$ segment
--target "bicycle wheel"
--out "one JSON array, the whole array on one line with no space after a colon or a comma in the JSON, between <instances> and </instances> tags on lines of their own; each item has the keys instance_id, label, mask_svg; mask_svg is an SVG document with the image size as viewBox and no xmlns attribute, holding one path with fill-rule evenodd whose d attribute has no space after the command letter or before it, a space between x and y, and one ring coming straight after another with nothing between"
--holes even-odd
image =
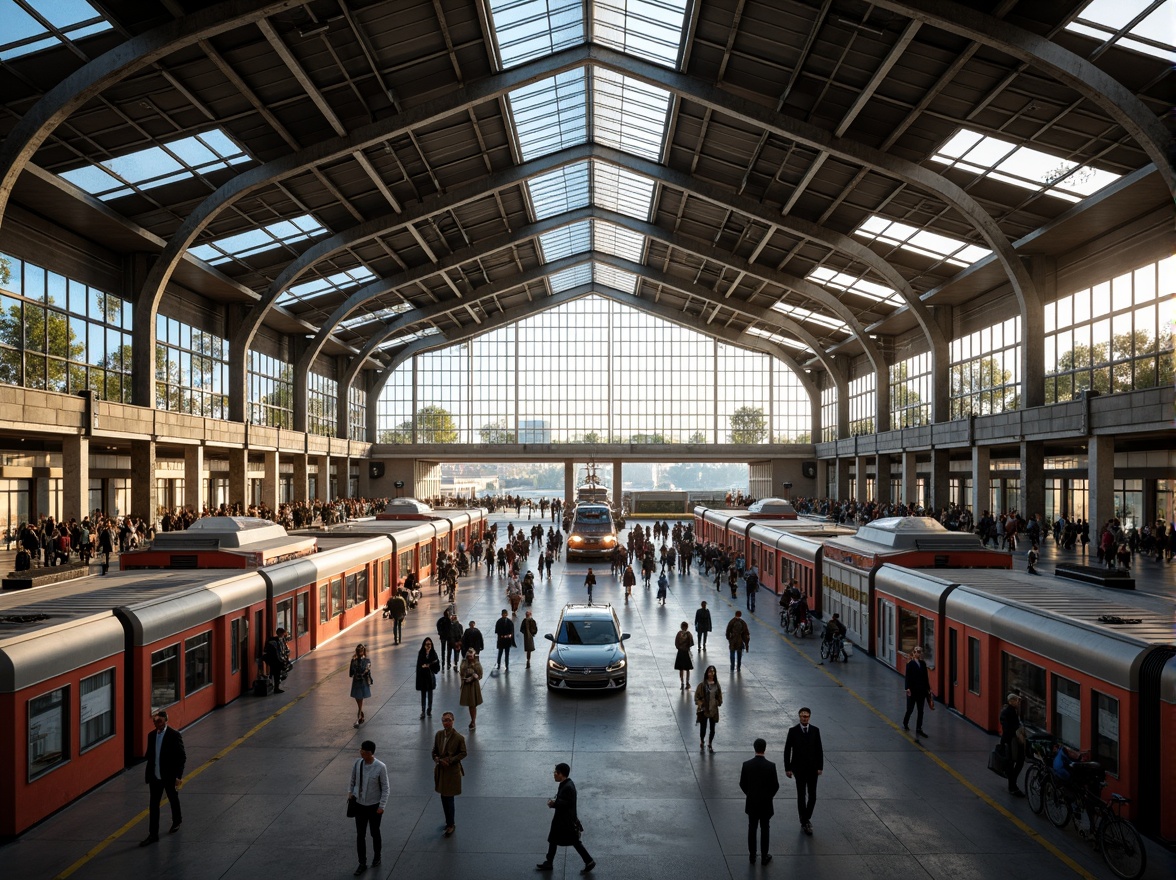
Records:
<instances>
[{"instance_id":1,"label":"bicycle wheel","mask_svg":"<svg viewBox=\"0 0 1176 880\"><path fill-rule=\"evenodd\" d=\"M1070 819L1071 813L1069 801L1056 780L1047 778L1043 786L1043 796L1045 813L1051 822L1058 828L1064 828Z\"/></svg>"},{"instance_id":2,"label":"bicycle wheel","mask_svg":"<svg viewBox=\"0 0 1176 880\"><path fill-rule=\"evenodd\" d=\"M1046 779L1044 768L1036 765L1031 765L1027 771L1025 787L1028 803L1033 812L1039 815L1043 812L1045 804L1044 799L1044 788Z\"/></svg>"},{"instance_id":3,"label":"bicycle wheel","mask_svg":"<svg viewBox=\"0 0 1176 880\"><path fill-rule=\"evenodd\" d=\"M827 641L822 641L820 651L820 655L823 660L828 658L830 654L830 643Z\"/></svg>"},{"instance_id":4,"label":"bicycle wheel","mask_svg":"<svg viewBox=\"0 0 1176 880\"><path fill-rule=\"evenodd\" d=\"M1116 816L1105 817L1098 830L1098 841L1104 860L1113 873L1124 880L1137 880L1146 870L1146 853L1142 839L1136 830L1128 821Z\"/></svg>"},{"instance_id":5,"label":"bicycle wheel","mask_svg":"<svg viewBox=\"0 0 1176 880\"><path fill-rule=\"evenodd\" d=\"M849 656L843 645L839 652L839 659L843 662L848 662Z\"/></svg>"}]
</instances>

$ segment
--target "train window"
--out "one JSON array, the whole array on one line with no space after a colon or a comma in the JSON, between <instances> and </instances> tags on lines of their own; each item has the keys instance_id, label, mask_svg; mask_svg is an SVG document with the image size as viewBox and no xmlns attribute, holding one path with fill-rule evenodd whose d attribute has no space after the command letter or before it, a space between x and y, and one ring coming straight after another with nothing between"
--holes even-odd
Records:
<instances>
[{"instance_id":1,"label":"train window","mask_svg":"<svg viewBox=\"0 0 1176 880\"><path fill-rule=\"evenodd\" d=\"M398 559L398 576L402 579L407 576L410 572L414 570L413 559L413 551L410 549L399 554Z\"/></svg>"},{"instance_id":2,"label":"train window","mask_svg":"<svg viewBox=\"0 0 1176 880\"><path fill-rule=\"evenodd\" d=\"M297 605L295 621L296 631L297 637L305 636L309 630L309 592L302 592L297 595Z\"/></svg>"},{"instance_id":3,"label":"train window","mask_svg":"<svg viewBox=\"0 0 1176 880\"><path fill-rule=\"evenodd\" d=\"M179 685L179 648L177 644L153 653L151 658L152 672L152 706L159 709L180 701Z\"/></svg>"},{"instance_id":4,"label":"train window","mask_svg":"<svg viewBox=\"0 0 1176 880\"><path fill-rule=\"evenodd\" d=\"M356 580L356 601L360 603L366 602L368 597L368 574L366 568L359 572L354 576Z\"/></svg>"},{"instance_id":5,"label":"train window","mask_svg":"<svg viewBox=\"0 0 1176 880\"><path fill-rule=\"evenodd\" d=\"M920 616L919 620L920 624L920 644L923 649L925 661L929 667L935 668L937 663L935 651L935 623L933 619Z\"/></svg>"},{"instance_id":6,"label":"train window","mask_svg":"<svg viewBox=\"0 0 1176 880\"><path fill-rule=\"evenodd\" d=\"M288 634L293 632L293 598L287 598L277 603L276 608L276 613L275 630L280 627Z\"/></svg>"},{"instance_id":7,"label":"train window","mask_svg":"<svg viewBox=\"0 0 1176 880\"><path fill-rule=\"evenodd\" d=\"M979 639L968 637L968 691L979 696L981 692L981 644Z\"/></svg>"},{"instance_id":8,"label":"train window","mask_svg":"<svg viewBox=\"0 0 1176 880\"><path fill-rule=\"evenodd\" d=\"M380 569L380 593L391 588L391 562L389 559L381 560Z\"/></svg>"},{"instance_id":9,"label":"train window","mask_svg":"<svg viewBox=\"0 0 1176 880\"><path fill-rule=\"evenodd\" d=\"M198 690L212 684L212 666L211 633L206 632L185 641L185 696L189 696Z\"/></svg>"},{"instance_id":10,"label":"train window","mask_svg":"<svg viewBox=\"0 0 1176 880\"><path fill-rule=\"evenodd\" d=\"M328 594L328 586L324 584L319 586L320 622L325 624L329 619Z\"/></svg>"},{"instance_id":11,"label":"train window","mask_svg":"<svg viewBox=\"0 0 1176 880\"><path fill-rule=\"evenodd\" d=\"M899 643L898 648L899 652L909 657L913 652L914 648L919 645L918 636L919 619L917 615L901 607L898 609L899 625Z\"/></svg>"},{"instance_id":12,"label":"train window","mask_svg":"<svg viewBox=\"0 0 1176 880\"><path fill-rule=\"evenodd\" d=\"M346 578L345 603L345 608L350 609L356 604L357 598L357 579L355 574L348 574Z\"/></svg>"},{"instance_id":13,"label":"train window","mask_svg":"<svg viewBox=\"0 0 1176 880\"><path fill-rule=\"evenodd\" d=\"M80 710L79 714L80 734L80 747L83 751L96 745L114 734L114 678L115 670L111 668L92 676L82 679L80 683Z\"/></svg>"},{"instance_id":14,"label":"train window","mask_svg":"<svg viewBox=\"0 0 1176 880\"><path fill-rule=\"evenodd\" d=\"M1052 675L1053 709L1051 732L1062 741L1076 748L1080 747L1081 737L1081 689L1080 684L1057 675Z\"/></svg>"},{"instance_id":15,"label":"train window","mask_svg":"<svg viewBox=\"0 0 1176 880\"><path fill-rule=\"evenodd\" d=\"M334 617L342 613L343 607L343 578L339 578L331 580L331 616Z\"/></svg>"},{"instance_id":16,"label":"train window","mask_svg":"<svg viewBox=\"0 0 1176 880\"><path fill-rule=\"evenodd\" d=\"M247 649L247 644L242 635L246 621L243 617L231 621L231 654L230 658L232 674L237 674L240 670L244 653Z\"/></svg>"},{"instance_id":17,"label":"train window","mask_svg":"<svg viewBox=\"0 0 1176 880\"><path fill-rule=\"evenodd\" d=\"M28 704L28 730L29 734L28 765L28 776L30 781L69 759L68 746L70 740L68 728L68 687L63 687L31 699Z\"/></svg>"},{"instance_id":18,"label":"train window","mask_svg":"<svg viewBox=\"0 0 1176 880\"><path fill-rule=\"evenodd\" d=\"M1021 697L1021 718L1024 723L1033 727L1044 728L1046 719L1045 670L1018 657L1002 652L1003 686L1001 692L1002 697L1009 693L1019 693Z\"/></svg>"},{"instance_id":19,"label":"train window","mask_svg":"<svg viewBox=\"0 0 1176 880\"><path fill-rule=\"evenodd\" d=\"M433 562L433 548L431 544L426 544L419 547L420 568L427 568L431 566Z\"/></svg>"},{"instance_id":20,"label":"train window","mask_svg":"<svg viewBox=\"0 0 1176 880\"><path fill-rule=\"evenodd\" d=\"M1119 700L1092 690L1093 705L1092 760L1099 762L1106 772L1117 776L1119 772Z\"/></svg>"}]
</instances>

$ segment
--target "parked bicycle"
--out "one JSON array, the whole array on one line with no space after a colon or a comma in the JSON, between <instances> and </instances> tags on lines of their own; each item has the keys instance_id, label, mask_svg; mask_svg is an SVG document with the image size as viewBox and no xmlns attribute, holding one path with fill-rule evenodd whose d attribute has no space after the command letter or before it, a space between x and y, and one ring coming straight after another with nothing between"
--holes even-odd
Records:
<instances>
[{"instance_id":1,"label":"parked bicycle","mask_svg":"<svg viewBox=\"0 0 1176 880\"><path fill-rule=\"evenodd\" d=\"M1033 812L1040 815L1044 809L1044 790L1046 783L1052 774L1052 763L1059 744L1057 738L1047 733L1029 735L1026 744L1025 790L1028 803Z\"/></svg>"},{"instance_id":2,"label":"parked bicycle","mask_svg":"<svg viewBox=\"0 0 1176 880\"><path fill-rule=\"evenodd\" d=\"M821 659L841 660L848 663L849 656L845 648L845 638L839 633L832 634L827 625L823 631L820 652Z\"/></svg>"}]
</instances>

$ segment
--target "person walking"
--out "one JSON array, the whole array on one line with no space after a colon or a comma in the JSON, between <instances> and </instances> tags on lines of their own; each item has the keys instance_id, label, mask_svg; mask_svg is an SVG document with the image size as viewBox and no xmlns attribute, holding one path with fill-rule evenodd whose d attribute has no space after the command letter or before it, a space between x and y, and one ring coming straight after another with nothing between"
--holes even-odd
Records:
<instances>
[{"instance_id":1,"label":"person walking","mask_svg":"<svg viewBox=\"0 0 1176 880\"><path fill-rule=\"evenodd\" d=\"M763 738L758 738L753 743L754 757L744 762L741 769L740 788L745 795L745 812L748 817L748 845L750 862L755 865L757 854L757 830L762 864L768 864L773 858L769 851L770 833L770 821L774 813L773 799L779 788L779 784L776 764L765 758L767 743Z\"/></svg>"},{"instance_id":2,"label":"person walking","mask_svg":"<svg viewBox=\"0 0 1176 880\"><path fill-rule=\"evenodd\" d=\"M741 671L742 654L749 648L750 632L747 623L742 618L741 610L736 610L735 615L728 624L725 633L730 651L731 671Z\"/></svg>"},{"instance_id":3,"label":"person walking","mask_svg":"<svg viewBox=\"0 0 1176 880\"><path fill-rule=\"evenodd\" d=\"M823 750L819 729L810 723L811 711L808 707L803 707L798 711L799 723L788 730L784 752L785 775L795 780L797 792L797 804L800 823L805 834L812 836L811 817L815 806L818 777L823 774Z\"/></svg>"},{"instance_id":4,"label":"person walking","mask_svg":"<svg viewBox=\"0 0 1176 880\"><path fill-rule=\"evenodd\" d=\"M585 578L585 585L587 592L588 600L588 604L592 604L594 586L596 585L596 578L591 568L589 568Z\"/></svg>"},{"instance_id":5,"label":"person walking","mask_svg":"<svg viewBox=\"0 0 1176 880\"><path fill-rule=\"evenodd\" d=\"M372 867L381 866L382 840L380 826L389 795L389 781L387 767L382 761L374 758L376 747L372 740L364 740L360 747L360 757L353 766L348 789L348 812L355 820L358 863L354 875L359 876L367 870L366 838L369 828L372 838Z\"/></svg>"},{"instance_id":6,"label":"person walking","mask_svg":"<svg viewBox=\"0 0 1176 880\"><path fill-rule=\"evenodd\" d=\"M588 874L596 867L596 863L584 846L581 839L582 826L578 818L576 788L570 777L570 765L562 762L555 766L553 776L559 787L555 798L547 800L547 806L555 811L551 823L548 838L549 847L544 861L536 865L536 871L549 871L554 869L554 860L558 846L572 846L583 860L584 864L581 874Z\"/></svg>"},{"instance_id":7,"label":"person walking","mask_svg":"<svg viewBox=\"0 0 1176 880\"><path fill-rule=\"evenodd\" d=\"M155 712L152 717L154 728L147 736L145 780L149 787L149 834L138 846L145 847L159 840L160 801L165 792L168 798L172 817L172 823L168 833L176 833L182 824L182 814L178 791L184 772L186 756L182 735L178 731L168 726L168 713L162 709Z\"/></svg>"},{"instance_id":8,"label":"person walking","mask_svg":"<svg viewBox=\"0 0 1176 880\"><path fill-rule=\"evenodd\" d=\"M417 656L415 687L420 693L421 705L421 719L431 715L434 691L436 687L436 676L441 670L440 660L435 649L431 638L425 637Z\"/></svg>"},{"instance_id":9,"label":"person walking","mask_svg":"<svg viewBox=\"0 0 1176 880\"><path fill-rule=\"evenodd\" d=\"M263 649L263 657L269 670L275 694L279 694L284 692L280 686L285 666L285 628L279 627L272 638L267 641Z\"/></svg>"},{"instance_id":10,"label":"person walking","mask_svg":"<svg viewBox=\"0 0 1176 880\"><path fill-rule=\"evenodd\" d=\"M703 679L695 689L696 718L700 728L700 751L704 746L712 752L716 725L719 720L719 709L723 701L722 689L717 679L717 669L711 664L705 670ZM705 735L709 724L709 738Z\"/></svg>"},{"instance_id":11,"label":"person walking","mask_svg":"<svg viewBox=\"0 0 1176 880\"><path fill-rule=\"evenodd\" d=\"M754 613L756 609L756 597L759 587L758 571L754 566L746 571L745 576L746 608L750 613Z\"/></svg>"},{"instance_id":12,"label":"person walking","mask_svg":"<svg viewBox=\"0 0 1176 880\"><path fill-rule=\"evenodd\" d=\"M510 650L516 646L514 622L508 615L508 610L502 609L500 618L495 625L495 629L497 650L496 669L501 668L505 659L505 671L509 673L509 658Z\"/></svg>"},{"instance_id":13,"label":"person walking","mask_svg":"<svg viewBox=\"0 0 1176 880\"><path fill-rule=\"evenodd\" d=\"M631 564L627 564L622 577L622 583L624 588L625 600L627 605L632 595L632 590L636 583L636 577Z\"/></svg>"},{"instance_id":14,"label":"person walking","mask_svg":"<svg viewBox=\"0 0 1176 880\"><path fill-rule=\"evenodd\" d=\"M467 652L466 657L461 664L459 673L461 682L459 705L467 707L470 715L469 729L473 730L476 726L477 707L483 703L483 699L480 681L483 676L483 669L474 651L471 647Z\"/></svg>"},{"instance_id":15,"label":"person walking","mask_svg":"<svg viewBox=\"0 0 1176 880\"><path fill-rule=\"evenodd\" d=\"M455 797L461 794L464 771L462 763L468 756L465 737L454 730L454 714L448 711L442 714L442 729L435 734L432 755L434 766L435 791L440 795L445 819L444 837L449 837L455 832Z\"/></svg>"},{"instance_id":16,"label":"person walking","mask_svg":"<svg viewBox=\"0 0 1176 880\"><path fill-rule=\"evenodd\" d=\"M474 620L470 620L468 625L463 634L462 646L465 651L472 649L478 657L484 650L484 639L481 631L477 628Z\"/></svg>"},{"instance_id":17,"label":"person walking","mask_svg":"<svg viewBox=\"0 0 1176 880\"><path fill-rule=\"evenodd\" d=\"M535 649L535 639L538 627L531 610L526 610L524 620L520 623L519 630L523 637L523 646L526 657L526 668L530 669L531 663L531 655Z\"/></svg>"},{"instance_id":18,"label":"person walking","mask_svg":"<svg viewBox=\"0 0 1176 880\"><path fill-rule=\"evenodd\" d=\"M694 626L696 634L696 639L700 652L706 649L707 638L712 629L712 622L711 613L707 606L707 601L702 601L700 607L696 612L694 622Z\"/></svg>"},{"instance_id":19,"label":"person walking","mask_svg":"<svg viewBox=\"0 0 1176 880\"><path fill-rule=\"evenodd\" d=\"M999 715L1001 734L1000 742L1004 746L1007 763L1008 792L1016 797L1024 797L1024 792L1019 788L1017 781L1025 762L1024 729L1020 718L1021 696L1015 693L1008 693L1006 703Z\"/></svg>"},{"instance_id":20,"label":"person walking","mask_svg":"<svg viewBox=\"0 0 1176 880\"><path fill-rule=\"evenodd\" d=\"M351 678L351 697L356 700L357 708L357 717L353 727L357 728L366 720L363 711L363 700L371 697L371 663L367 655L366 646L362 643L356 646L354 655L349 664L349 674Z\"/></svg>"},{"instance_id":21,"label":"person walking","mask_svg":"<svg viewBox=\"0 0 1176 880\"><path fill-rule=\"evenodd\" d=\"M675 647L677 652L674 665L675 669L679 671L681 690L686 690L690 688L690 672L693 668L692 655L692 649L694 645L694 639L689 630L689 625L688 621L682 621L679 632L675 635Z\"/></svg>"},{"instance_id":22,"label":"person walking","mask_svg":"<svg viewBox=\"0 0 1176 880\"><path fill-rule=\"evenodd\" d=\"M438 650L441 656L443 669L449 669L451 662L451 641L452 631L450 610L446 608L436 624L436 629L438 637Z\"/></svg>"},{"instance_id":23,"label":"person walking","mask_svg":"<svg viewBox=\"0 0 1176 880\"><path fill-rule=\"evenodd\" d=\"M389 599L387 605L388 613L393 622L394 634L394 644L400 644L402 640L402 633L403 623L407 613L407 604L405 598L398 593L394 593Z\"/></svg>"},{"instance_id":24,"label":"person walking","mask_svg":"<svg viewBox=\"0 0 1176 880\"><path fill-rule=\"evenodd\" d=\"M904 730L909 732L909 722L912 712L916 712L916 737L929 737L923 728L924 704L929 705L934 712L934 696L931 690L928 668L921 647L915 647L905 669L905 692L907 700L903 724Z\"/></svg>"},{"instance_id":25,"label":"person walking","mask_svg":"<svg viewBox=\"0 0 1176 880\"><path fill-rule=\"evenodd\" d=\"M657 594L657 598L662 606L665 606L668 593L668 579L664 571L659 576Z\"/></svg>"}]
</instances>

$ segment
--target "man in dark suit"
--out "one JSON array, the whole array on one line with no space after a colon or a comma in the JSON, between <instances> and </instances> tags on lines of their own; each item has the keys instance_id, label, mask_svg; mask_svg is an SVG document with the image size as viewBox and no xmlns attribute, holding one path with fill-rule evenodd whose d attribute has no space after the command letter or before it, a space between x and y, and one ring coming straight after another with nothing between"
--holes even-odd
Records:
<instances>
[{"instance_id":1,"label":"man in dark suit","mask_svg":"<svg viewBox=\"0 0 1176 880\"><path fill-rule=\"evenodd\" d=\"M149 835L139 845L146 846L159 841L160 798L166 792L172 812L172 824L168 833L175 833L182 824L181 808L177 790L184 773L186 754L181 734L168 726L168 716L165 710L159 710L152 716L155 728L147 737L145 780L150 788L149 821Z\"/></svg>"},{"instance_id":2,"label":"man in dark suit","mask_svg":"<svg viewBox=\"0 0 1176 880\"><path fill-rule=\"evenodd\" d=\"M916 733L918 737L928 737L923 729L924 707L932 697L928 668L921 647L915 647L905 669L905 691L907 699L906 710L903 721L904 730L909 731L909 721L913 711L917 710L916 719Z\"/></svg>"},{"instance_id":3,"label":"man in dark suit","mask_svg":"<svg viewBox=\"0 0 1176 880\"><path fill-rule=\"evenodd\" d=\"M811 711L807 706L798 711L800 723L790 729L787 735L784 753L784 763L786 775L795 779L797 790L797 803L800 822L805 833L812 836L811 818L815 804L818 777L823 773L823 750L819 729L810 723Z\"/></svg>"},{"instance_id":4,"label":"man in dark suit","mask_svg":"<svg viewBox=\"0 0 1176 880\"><path fill-rule=\"evenodd\" d=\"M740 788L746 796L745 811L748 817L748 842L750 863L755 864L757 849L757 825L759 830L760 846L763 864L767 864L773 859L769 851L769 824L774 812L773 799L779 788L776 765L765 758L767 744L763 738L757 738L753 745L756 756L742 764Z\"/></svg>"},{"instance_id":5,"label":"man in dark suit","mask_svg":"<svg viewBox=\"0 0 1176 880\"><path fill-rule=\"evenodd\" d=\"M569 779L570 765L561 762L555 766L553 776L559 786L556 797L547 801L547 806L555 810L548 835L549 848L544 862L535 865L537 871L553 871L555 855L559 846L572 846L585 862L581 874L589 874L597 865L584 846L580 838L581 827L578 819L577 806L577 793L574 783Z\"/></svg>"}]
</instances>

